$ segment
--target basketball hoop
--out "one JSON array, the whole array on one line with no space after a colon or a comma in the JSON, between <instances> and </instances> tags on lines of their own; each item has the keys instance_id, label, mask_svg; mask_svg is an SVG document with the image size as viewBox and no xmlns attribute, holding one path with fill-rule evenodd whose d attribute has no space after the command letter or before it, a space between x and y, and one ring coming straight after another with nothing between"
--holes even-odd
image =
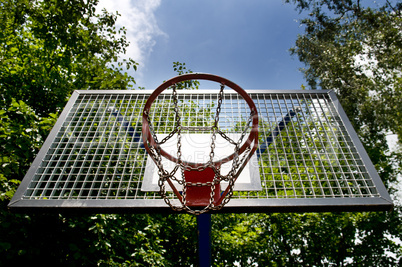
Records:
<instances>
[{"instance_id":1,"label":"basketball hoop","mask_svg":"<svg viewBox=\"0 0 402 267\"><path fill-rule=\"evenodd\" d=\"M150 156L155 163L158 169L160 193L164 200L174 211L185 211L197 215L208 211L221 209L231 198L235 181L257 148L258 144L258 116L257 109L253 101L243 89L234 83L224 78L209 74L192 73L175 77L161 84L149 97L144 107L142 131L144 146ZM176 84L190 80L206 80L220 83L220 90L218 96L215 114L210 126L183 126L181 120L178 101L178 93L176 89ZM219 127L219 118L224 100L224 87L229 87L238 93L247 104L250 110L249 116L240 132L238 140L234 140ZM172 103L174 110L173 130L159 142L149 114L152 104L162 92L168 88L172 88ZM199 163L182 160L181 142L182 132L186 130L194 132L210 132L211 148L208 162ZM234 147L233 152L218 160L214 159L215 153L215 143L218 135ZM174 136L177 136L177 155L173 156L160 147ZM174 205L166 193L166 184L167 182L180 202L180 205ZM175 164L173 170L168 171L162 163L162 157L166 158ZM221 166L226 163L231 163L231 168L225 176L221 172ZM221 181L229 182L225 190L221 190ZM178 189L174 184L178 185Z\"/></svg>"}]
</instances>

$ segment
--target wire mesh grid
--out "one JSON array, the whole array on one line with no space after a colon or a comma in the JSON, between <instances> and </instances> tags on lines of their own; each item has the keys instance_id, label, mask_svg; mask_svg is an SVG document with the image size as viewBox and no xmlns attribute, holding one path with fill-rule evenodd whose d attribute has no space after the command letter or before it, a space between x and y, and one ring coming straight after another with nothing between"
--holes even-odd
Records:
<instances>
[{"instance_id":1,"label":"wire mesh grid","mask_svg":"<svg viewBox=\"0 0 402 267\"><path fill-rule=\"evenodd\" d=\"M338 111L329 94L308 92L276 93L254 91L251 95L258 109L259 115L259 131L258 166L250 166L259 168L262 190L258 191L235 191L232 199L335 198L355 198L378 197L379 193ZM22 195L22 199L33 200L43 200L160 199L158 192L142 192L141 187L145 170L147 155L143 147L141 132L143 107L150 92L140 91L133 93L101 91L97 93L81 91L67 112L48 147L46 147L41 160ZM180 91L178 105L183 126L188 127L187 131L191 132L191 126L204 127L213 124L218 99L217 92L199 90L199 91ZM224 131L238 133L249 116L248 106L237 93L226 92L222 102L222 108L219 119L219 127ZM173 130L175 121L173 100L171 93L164 93L154 103L151 116L157 133L168 133Z\"/></svg>"},{"instance_id":2,"label":"wire mesh grid","mask_svg":"<svg viewBox=\"0 0 402 267\"><path fill-rule=\"evenodd\" d=\"M289 198L323 198L346 197L367 197L378 196L377 190L353 142L350 137L344 124L328 95L310 94L291 95L277 94L257 97L256 101L260 111L260 141L265 143L266 150L260 152L259 163L264 192L258 192L248 197ZM272 138L276 133L277 137Z\"/></svg>"},{"instance_id":3,"label":"wire mesh grid","mask_svg":"<svg viewBox=\"0 0 402 267\"><path fill-rule=\"evenodd\" d=\"M144 96L128 95L84 95L79 97L71 109L35 174L34 178L27 190L27 195L31 198L54 199L108 199L115 198L124 199L128 197L137 198L139 193L137 189L144 171L143 162L146 156L144 151L141 147L142 142L139 135L141 128L140 117L145 100Z\"/></svg>"}]
</instances>

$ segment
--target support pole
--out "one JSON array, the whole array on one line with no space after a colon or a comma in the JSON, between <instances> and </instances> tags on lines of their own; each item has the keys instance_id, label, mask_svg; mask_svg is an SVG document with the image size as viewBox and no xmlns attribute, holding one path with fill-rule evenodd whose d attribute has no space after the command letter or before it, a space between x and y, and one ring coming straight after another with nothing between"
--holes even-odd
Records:
<instances>
[{"instance_id":1,"label":"support pole","mask_svg":"<svg viewBox=\"0 0 402 267\"><path fill-rule=\"evenodd\" d=\"M211 214L207 213L204 213L197 216L198 238L198 246L199 266L202 267L210 267L211 265Z\"/></svg>"}]
</instances>

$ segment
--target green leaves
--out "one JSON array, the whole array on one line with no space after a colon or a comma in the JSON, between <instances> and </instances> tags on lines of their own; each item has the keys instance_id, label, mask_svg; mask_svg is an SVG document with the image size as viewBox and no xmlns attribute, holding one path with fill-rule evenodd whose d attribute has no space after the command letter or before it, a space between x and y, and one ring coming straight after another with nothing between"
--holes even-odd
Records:
<instances>
[{"instance_id":1,"label":"green leaves","mask_svg":"<svg viewBox=\"0 0 402 267\"><path fill-rule=\"evenodd\" d=\"M35 114L31 108L26 105L23 101L17 101L13 98L11 104L7 110L1 110L0 115L1 126L0 127L0 149L1 153L0 170L0 174L2 174L9 179L14 179L21 180L25 171L30 164L34 156L38 151L43 141L41 134L41 130L38 123L40 119Z\"/></svg>"},{"instance_id":2,"label":"green leaves","mask_svg":"<svg viewBox=\"0 0 402 267\"><path fill-rule=\"evenodd\" d=\"M114 249L114 238L121 236L134 243L121 243L130 247L136 247L137 242L120 232L118 236L104 223L116 222L116 226L131 219L118 217L101 217L97 219L51 215L22 215L11 213L6 207L54 124L61 110L74 90L81 89L126 89L132 87L135 80L126 73L131 69L136 69L137 63L132 59L118 60L124 54L128 45L123 29L117 29L115 25L117 15L109 13L95 14L97 0L50 1L12 0L0 3L0 168L0 265L20 264L24 265L40 258L44 265L55 266L68 263L74 265L93 266L102 261L124 262L121 255L131 255L133 250L126 253ZM98 232L88 231L94 224Z\"/></svg>"},{"instance_id":3,"label":"green leaves","mask_svg":"<svg viewBox=\"0 0 402 267\"><path fill-rule=\"evenodd\" d=\"M191 80L189 81L184 81L176 84L178 90L179 89L198 89L200 84L200 82L196 80ZM186 64L184 63L177 62L173 62L173 70L177 72L178 75L181 75L189 73L194 73L190 70L187 70Z\"/></svg>"},{"instance_id":4,"label":"green leaves","mask_svg":"<svg viewBox=\"0 0 402 267\"><path fill-rule=\"evenodd\" d=\"M15 179L6 180L8 179L1 173L0 174L0 201L10 201L15 192L17 188L17 187L20 183L20 181ZM5 157L4 161L7 162L7 160Z\"/></svg>"},{"instance_id":5,"label":"green leaves","mask_svg":"<svg viewBox=\"0 0 402 267\"><path fill-rule=\"evenodd\" d=\"M402 108L401 85L402 36L401 32L402 18L400 10L394 2L388 0L382 7L380 3L374 8L369 8L361 1L344 1L296 0L286 2L294 2L299 10L309 12L302 22L306 29L305 34L298 37L295 47L291 49L291 53L298 56L307 66L303 71L311 89L331 89L335 90L346 112L383 181L392 194L395 190L393 186L401 172L400 151L390 153L386 136L390 133L397 134L402 141L400 131L402 123L401 117L395 114ZM341 214L335 219L343 221L347 229L355 226L356 232L344 236L343 242L348 246L344 253L327 261L347 264L346 258L350 257L356 265L396 265L401 255L397 245L391 243L391 238L400 238L401 232L395 232L389 237L385 233L395 225L401 224L400 207L391 213L358 213L350 215ZM390 257L386 252L387 248L396 254L396 258ZM308 252L314 254L315 249ZM316 231L323 230L317 227Z\"/></svg>"},{"instance_id":6,"label":"green leaves","mask_svg":"<svg viewBox=\"0 0 402 267\"><path fill-rule=\"evenodd\" d=\"M160 232L160 226L157 220L153 220L149 215L131 215L101 214L89 218L93 221L89 231L97 235L95 246L95 250L101 255L98 264L113 265L123 264L121 266L165 266L166 262L164 257L165 251L161 245Z\"/></svg>"},{"instance_id":7,"label":"green leaves","mask_svg":"<svg viewBox=\"0 0 402 267\"><path fill-rule=\"evenodd\" d=\"M124 33L124 29L116 29L115 23L118 15L109 13L95 14L94 12L97 1L92 0L85 2L77 0L68 2L34 1L10 1L0 6L0 16L2 20L0 40L3 45L0 48L0 55L4 64L0 65L0 92L3 96L0 103L10 103L12 98L20 99L35 109L38 115L44 116L49 113L58 111L66 104L66 95L77 89L126 89L132 87L135 82L126 72L131 69L136 69L137 63L132 59L118 60L119 56L125 54L128 43L124 34L117 37L117 32ZM14 23L17 19L22 23Z\"/></svg>"}]
</instances>

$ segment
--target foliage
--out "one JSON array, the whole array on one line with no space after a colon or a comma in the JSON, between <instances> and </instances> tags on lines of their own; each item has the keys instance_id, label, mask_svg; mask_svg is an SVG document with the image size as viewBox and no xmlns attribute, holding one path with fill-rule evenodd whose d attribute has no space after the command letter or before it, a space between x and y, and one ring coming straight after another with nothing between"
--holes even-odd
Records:
<instances>
[{"instance_id":1,"label":"foliage","mask_svg":"<svg viewBox=\"0 0 402 267\"><path fill-rule=\"evenodd\" d=\"M310 10L309 17L301 21L306 30L306 34L298 37L296 45L291 51L298 56L301 61L305 63L307 68L303 70L309 84L312 89L322 88L335 90L346 112L382 177L386 184L396 181L396 170L392 167L397 157L390 154L386 138L387 134L392 133L398 135L398 140L402 140L401 128L402 122L399 112L402 108L401 66L400 61L402 57L402 26L401 5L397 4L393 6L387 1L383 6L376 9L365 7L358 1L303 1L295 1L300 10Z\"/></svg>"},{"instance_id":2,"label":"foliage","mask_svg":"<svg viewBox=\"0 0 402 267\"><path fill-rule=\"evenodd\" d=\"M374 214L368 213L317 213L295 214L247 214L215 215L213 223L213 252L214 266L233 266L236 262L242 266L345 266L349 265L356 266L393 266L396 262L388 253L399 253L399 246L386 237L387 233L384 228L390 229L393 235L400 232L400 225L396 225L396 220L387 219L398 214L395 212L390 216L383 212Z\"/></svg>"},{"instance_id":3,"label":"foliage","mask_svg":"<svg viewBox=\"0 0 402 267\"><path fill-rule=\"evenodd\" d=\"M311 89L331 89L335 90L345 110L383 181L390 192L395 192L394 185L401 170L400 154L396 148L390 151L386 137L388 133L396 134L400 143L402 136L400 130L402 123L399 111L402 107L401 95L402 91L401 85L402 31L401 4L386 0L382 6L364 6L361 1L343 1L287 0L296 4L298 10L309 16L301 21L305 28L305 34L298 37L295 47L290 50L307 66L303 71ZM400 226L401 222L400 206L398 206L390 213L358 213L348 216L353 219L356 230L355 236L349 236L350 250L354 253L344 257L343 261L334 259L327 262L336 264L379 265L383 266L396 265L401 256L400 245L392 242L401 238ZM386 256L385 251L387 247L395 253L395 257ZM347 215L340 214L340 219ZM351 262L345 261L348 257Z\"/></svg>"},{"instance_id":4,"label":"foliage","mask_svg":"<svg viewBox=\"0 0 402 267\"><path fill-rule=\"evenodd\" d=\"M200 82L196 80L190 80L188 81L184 81L176 84L178 90L179 89L198 89L200 84ZM176 61L178 62L173 62L173 70L179 75L194 73L190 70L187 70L186 64Z\"/></svg>"},{"instance_id":5,"label":"foliage","mask_svg":"<svg viewBox=\"0 0 402 267\"><path fill-rule=\"evenodd\" d=\"M359 133L366 144L375 140L380 149L385 150L383 142L388 131L397 134L400 141L402 136L400 129L402 123L400 113L402 106L401 67L400 63L402 56L402 27L401 4L392 4L388 1L378 8L366 7L359 1L328 1L297 0L288 2L295 2L301 11L309 11L309 16L300 22L305 26L306 34L299 36L296 42L296 46L290 51L298 56L301 61L305 63L307 68L303 70L306 78L311 88L335 89L347 113L356 129L360 129Z\"/></svg>"},{"instance_id":6,"label":"foliage","mask_svg":"<svg viewBox=\"0 0 402 267\"><path fill-rule=\"evenodd\" d=\"M161 226L159 220L149 215L95 215L91 216L75 215L40 214L18 215L3 213L0 219L4 219L1 225L2 239L9 242L0 242L2 253L0 260L0 265L5 266L9 263L17 264L40 263L45 266L156 266L166 266L167 262L162 255L166 252L161 243ZM11 218L14 223L9 223Z\"/></svg>"},{"instance_id":7,"label":"foliage","mask_svg":"<svg viewBox=\"0 0 402 267\"><path fill-rule=\"evenodd\" d=\"M25 102L12 99L11 105L6 109L0 110L0 149L1 153L0 164L0 177L1 181L0 186L0 201L10 200L18 184L31 164L33 159L38 152L44 140L43 139L47 134L50 128L54 123L56 118L56 114L51 114L46 118L39 118L34 112Z\"/></svg>"},{"instance_id":8,"label":"foliage","mask_svg":"<svg viewBox=\"0 0 402 267\"><path fill-rule=\"evenodd\" d=\"M73 90L80 89L94 89L126 88L133 85L134 79L128 76L124 69L136 68L136 63L131 59L125 59L118 62L118 56L126 51L128 43L125 37L125 28L116 29L115 24L118 15L110 14L105 11L100 15L95 13L97 1L49 1L14 0L5 2L0 5L0 57L2 61L0 68L0 105L10 104L12 98L24 101L35 110L38 115L45 116L51 112L56 112L60 110ZM122 37L115 37L120 33Z\"/></svg>"},{"instance_id":9,"label":"foliage","mask_svg":"<svg viewBox=\"0 0 402 267\"><path fill-rule=\"evenodd\" d=\"M95 265L99 262L113 260L123 262L116 255L121 252L112 253L95 241L100 235L88 230L100 220L104 223L109 223L113 218L106 216L99 219L86 216L73 217L45 214L14 214L7 210L6 206L43 143L55 121L58 113L65 104L74 89L90 89L127 88L135 81L125 73L125 69L136 68L136 63L131 59L118 61L118 56L124 52L128 44L125 38L125 29L115 29L116 15L105 12L99 15L95 13L96 1L49 1L14 0L1 2L0 10L0 131L0 266L31 263L48 263L53 266L62 265ZM138 262L159 262L157 240L153 243L138 235L138 238L125 238L130 242L142 243L156 251ZM137 226L147 235L156 231L145 219L136 218L145 222ZM128 221L133 218L116 217L115 221ZM143 258L142 254L138 252L133 259ZM115 237L108 232L113 228L108 228L105 235ZM131 260L129 253L127 259Z\"/></svg>"}]
</instances>

